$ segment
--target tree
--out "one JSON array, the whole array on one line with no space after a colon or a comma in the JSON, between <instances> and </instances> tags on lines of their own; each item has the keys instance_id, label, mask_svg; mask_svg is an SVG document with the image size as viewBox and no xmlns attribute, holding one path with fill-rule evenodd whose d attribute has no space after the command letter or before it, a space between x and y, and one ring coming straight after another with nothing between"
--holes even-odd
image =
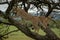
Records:
<instances>
[{"instance_id":1,"label":"tree","mask_svg":"<svg viewBox=\"0 0 60 40\"><path fill-rule=\"evenodd\" d=\"M7 22L3 22L1 21L0 23L3 23L9 25L13 25L17 27L15 28L19 28L18 29L22 31L20 32L22 32L26 35L34 39L39 40L60 40L60 38L58 38L55 34L49 27L45 28L41 25L39 23L40 28L43 29L44 32L46 32L46 35L44 36L39 35L38 33L32 32L30 30L26 25L22 25L22 24L13 19L14 18L10 16L10 12L13 8L13 6L16 6L17 8L18 4L16 3L23 2L25 12L26 11L27 12L29 8L29 7L26 7L25 6L25 2L26 4L27 2L28 6L31 6L28 4L33 4L38 8L38 7L43 11L42 5L43 6L47 6L48 7L48 11L45 16L46 18L50 15L53 10L54 12L54 9L60 10L60 2L59 4L60 1L58 0L57 0L58 2L51 0L35 0L31 1L25 0L11 0L9 4L9 2L4 2L0 3L0 4L4 4L7 3L9 5L5 13L7 14L2 14L4 13L0 11L0 15L1 13L3 17L4 16L5 19L8 19L9 22L5 23ZM4 36L3 34L0 38ZM23 13L25 13L24 11ZM5 35L7 35L6 33Z\"/></svg>"}]
</instances>

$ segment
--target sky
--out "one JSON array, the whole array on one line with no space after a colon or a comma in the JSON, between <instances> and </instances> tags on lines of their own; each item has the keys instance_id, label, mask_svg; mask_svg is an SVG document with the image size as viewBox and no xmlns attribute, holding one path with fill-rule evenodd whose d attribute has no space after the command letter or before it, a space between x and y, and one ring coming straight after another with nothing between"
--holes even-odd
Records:
<instances>
[{"instance_id":1,"label":"sky","mask_svg":"<svg viewBox=\"0 0 60 40\"><path fill-rule=\"evenodd\" d=\"M31 4L30 8L32 8L34 6L34 8L33 9L29 9L28 12L28 13L35 14L33 15L37 14L38 9L37 8L33 5ZM4 12L7 10L8 6L8 4L2 4L4 5L0 4L0 9L3 13ZM48 10L47 8L43 8L46 13ZM59 11L58 15L59 13L60 15L60 10L56 10L54 11ZM6 0L2 0L4 1ZM12 0L8 0L10 1ZM56 2L57 2L57 1L56 0ZM39 11L39 13L40 13L40 12ZM60 17L60 16L59 15L59 17Z\"/></svg>"},{"instance_id":2,"label":"sky","mask_svg":"<svg viewBox=\"0 0 60 40\"><path fill-rule=\"evenodd\" d=\"M0 4L0 9L1 11L5 12L8 6L8 4L4 4L2 5ZM36 14L36 12L38 11L37 8L34 5L31 4L30 8L34 6L35 8L33 8L33 10L30 9L27 11L31 13L35 13ZM3 2L7 0L2 0ZM47 11L47 9L44 9L45 11ZM8 1L11 1L11 0L8 0ZM1 1L1 0L0 0Z\"/></svg>"},{"instance_id":3,"label":"sky","mask_svg":"<svg viewBox=\"0 0 60 40\"><path fill-rule=\"evenodd\" d=\"M28 13L32 13L36 14L38 10L34 5L31 4L30 8L32 8L34 6L34 8L33 9L29 9L28 12ZM3 13L4 12L7 10L8 6L8 4L2 4L4 5L0 5L0 9ZM46 13L47 11L47 9L43 8Z\"/></svg>"},{"instance_id":4,"label":"sky","mask_svg":"<svg viewBox=\"0 0 60 40\"><path fill-rule=\"evenodd\" d=\"M5 12L8 7L8 4L2 4L4 5L0 5L0 10L4 12Z\"/></svg>"},{"instance_id":5,"label":"sky","mask_svg":"<svg viewBox=\"0 0 60 40\"><path fill-rule=\"evenodd\" d=\"M38 10L34 5L31 4L30 8L32 8L34 6L34 8L33 9L29 9L28 12L31 13L35 13L36 14ZM7 10L8 4L5 4L1 5L0 3L0 10L4 12ZM46 13L48 10L49 9L43 8ZM2 0L3 2L7 0L5 0ZM8 0L8 1L12 1L10 0ZM58 2L56 0L54 1ZM60 11L60 10L59 9L59 11Z\"/></svg>"}]
</instances>

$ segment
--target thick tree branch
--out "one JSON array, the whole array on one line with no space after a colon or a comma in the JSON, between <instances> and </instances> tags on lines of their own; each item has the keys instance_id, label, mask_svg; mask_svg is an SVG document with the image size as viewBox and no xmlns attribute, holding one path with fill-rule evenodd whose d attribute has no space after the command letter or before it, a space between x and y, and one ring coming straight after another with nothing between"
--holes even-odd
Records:
<instances>
[{"instance_id":1,"label":"thick tree branch","mask_svg":"<svg viewBox=\"0 0 60 40\"><path fill-rule=\"evenodd\" d=\"M8 4L8 2L3 2L1 3L0 4Z\"/></svg>"},{"instance_id":2,"label":"thick tree branch","mask_svg":"<svg viewBox=\"0 0 60 40\"><path fill-rule=\"evenodd\" d=\"M27 27L23 25L20 24L22 23L17 22L10 17L9 18L11 23L12 23L20 30L26 35L32 38L38 40L42 40L40 39L45 40L45 39L48 40L46 39L51 40L60 40L54 33L55 32L51 31L51 29L47 27L46 30L43 26L42 28L46 33L47 35L46 36L42 36L36 33L31 32L28 28L29 27ZM41 26L41 25L40 24L40 26ZM53 37L53 38L52 39L52 37Z\"/></svg>"},{"instance_id":3,"label":"thick tree branch","mask_svg":"<svg viewBox=\"0 0 60 40\"><path fill-rule=\"evenodd\" d=\"M41 40L42 39L43 40L44 37L36 33L32 32L28 29L29 28L25 26L20 23L15 21L16 20L12 21L14 20L10 17L9 18L11 23L13 23L20 31L21 29L21 33L22 32L26 35L32 38L37 40Z\"/></svg>"},{"instance_id":4,"label":"thick tree branch","mask_svg":"<svg viewBox=\"0 0 60 40\"><path fill-rule=\"evenodd\" d=\"M51 13L53 10L53 9L49 3L48 5L48 11L46 15L44 16L47 17L51 14Z\"/></svg>"}]
</instances>

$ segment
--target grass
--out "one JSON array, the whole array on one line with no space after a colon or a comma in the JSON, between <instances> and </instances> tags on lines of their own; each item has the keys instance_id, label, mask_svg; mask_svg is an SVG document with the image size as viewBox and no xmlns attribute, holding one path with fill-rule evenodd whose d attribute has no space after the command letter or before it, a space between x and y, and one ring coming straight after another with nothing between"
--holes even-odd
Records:
<instances>
[{"instance_id":1,"label":"grass","mask_svg":"<svg viewBox=\"0 0 60 40\"><path fill-rule=\"evenodd\" d=\"M28 37L23 33L20 31L16 31L18 32L14 32L8 35L9 36L8 39L4 39L7 40L34 40L32 38ZM18 29L14 27L15 26L10 26L9 32L10 31Z\"/></svg>"},{"instance_id":2,"label":"grass","mask_svg":"<svg viewBox=\"0 0 60 40\"><path fill-rule=\"evenodd\" d=\"M51 28L54 33L55 31L55 33L60 39L60 29L56 28Z\"/></svg>"},{"instance_id":3,"label":"grass","mask_svg":"<svg viewBox=\"0 0 60 40\"><path fill-rule=\"evenodd\" d=\"M31 38L26 36L25 34L20 31L16 31L18 32L14 32L8 35L9 37L6 39L4 40L35 40ZM10 31L18 29L14 27L15 26L10 26L9 32ZM40 29L40 33L38 34L45 35L45 33Z\"/></svg>"},{"instance_id":4,"label":"grass","mask_svg":"<svg viewBox=\"0 0 60 40\"><path fill-rule=\"evenodd\" d=\"M9 37L6 39L4 40L35 40L31 38L26 36L25 34L20 31L16 32L14 32L8 35ZM60 36L60 30L59 32L60 29L55 28L51 28L59 38ZM15 30L18 29L13 26L11 26L9 30L12 31L13 30ZM39 34L43 36L46 34L40 29L40 30Z\"/></svg>"},{"instance_id":5,"label":"grass","mask_svg":"<svg viewBox=\"0 0 60 40\"><path fill-rule=\"evenodd\" d=\"M3 39L6 40L35 40L31 38L26 36L25 34L20 31L16 31L18 32L14 32L10 34L9 34L7 39ZM55 33L60 39L60 29L59 28L51 27L51 30L55 32ZM13 26L10 26L9 29L9 31L16 30L17 28ZM43 36L47 33L43 32L44 31L40 29L39 34ZM2 26L4 25L0 25L0 28L4 27ZM59 23L60 23L60 22L59 21Z\"/></svg>"}]
</instances>

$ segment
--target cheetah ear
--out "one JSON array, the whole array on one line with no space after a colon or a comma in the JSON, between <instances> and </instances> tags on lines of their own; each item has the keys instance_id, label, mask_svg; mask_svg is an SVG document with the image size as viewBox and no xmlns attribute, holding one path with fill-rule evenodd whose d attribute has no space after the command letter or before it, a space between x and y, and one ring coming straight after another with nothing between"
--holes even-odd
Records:
<instances>
[{"instance_id":1,"label":"cheetah ear","mask_svg":"<svg viewBox=\"0 0 60 40\"><path fill-rule=\"evenodd\" d=\"M15 6L13 6L12 11L15 12L17 11L17 7Z\"/></svg>"}]
</instances>

